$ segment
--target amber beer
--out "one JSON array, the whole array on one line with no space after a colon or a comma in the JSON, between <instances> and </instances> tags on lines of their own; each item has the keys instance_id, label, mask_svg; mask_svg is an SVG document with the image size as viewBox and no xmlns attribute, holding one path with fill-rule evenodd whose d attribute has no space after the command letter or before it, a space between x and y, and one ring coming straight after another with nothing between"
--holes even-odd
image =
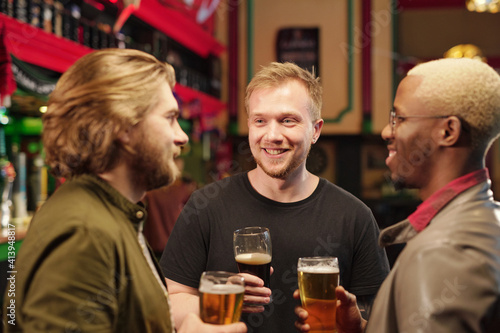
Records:
<instances>
[{"instance_id":1,"label":"amber beer","mask_svg":"<svg viewBox=\"0 0 500 333\"><path fill-rule=\"evenodd\" d=\"M266 253L243 253L235 256L235 259L238 265L239 273L248 273L260 277L264 282L264 287L270 288L270 269L272 256Z\"/></svg>"},{"instance_id":2,"label":"amber beer","mask_svg":"<svg viewBox=\"0 0 500 333\"><path fill-rule=\"evenodd\" d=\"M200 317L206 323L223 325L239 322L242 310L243 300L245 290L242 278L232 273L220 272L204 272L200 281L199 293L200 299Z\"/></svg>"},{"instance_id":3,"label":"amber beer","mask_svg":"<svg viewBox=\"0 0 500 333\"><path fill-rule=\"evenodd\" d=\"M298 273L298 279L300 294L302 305L309 313L309 317L307 321L311 328L310 332L337 332L335 327L336 313L336 298L335 289L339 284L339 271L338 267L321 265L300 267L299 262Z\"/></svg>"}]
</instances>

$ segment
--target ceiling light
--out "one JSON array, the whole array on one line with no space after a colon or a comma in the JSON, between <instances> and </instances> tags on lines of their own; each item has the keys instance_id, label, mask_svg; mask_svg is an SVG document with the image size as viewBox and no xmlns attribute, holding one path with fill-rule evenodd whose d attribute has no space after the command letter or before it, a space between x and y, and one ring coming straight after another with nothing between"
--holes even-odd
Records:
<instances>
[{"instance_id":1,"label":"ceiling light","mask_svg":"<svg viewBox=\"0 0 500 333\"><path fill-rule=\"evenodd\" d=\"M486 58L483 55L482 51L476 46L472 44L460 44L451 48L443 54L445 58L467 58L476 59L481 61L486 62Z\"/></svg>"},{"instance_id":2,"label":"ceiling light","mask_svg":"<svg viewBox=\"0 0 500 333\"><path fill-rule=\"evenodd\" d=\"M467 0L466 2L466 6L469 11L476 12L483 12L498 13L500 10L500 0Z\"/></svg>"}]
</instances>

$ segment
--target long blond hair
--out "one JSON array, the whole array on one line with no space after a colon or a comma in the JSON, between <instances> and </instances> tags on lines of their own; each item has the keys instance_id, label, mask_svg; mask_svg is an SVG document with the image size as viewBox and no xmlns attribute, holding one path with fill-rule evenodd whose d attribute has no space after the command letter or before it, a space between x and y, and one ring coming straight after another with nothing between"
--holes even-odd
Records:
<instances>
[{"instance_id":1,"label":"long blond hair","mask_svg":"<svg viewBox=\"0 0 500 333\"><path fill-rule=\"evenodd\" d=\"M156 104L160 83L167 81L172 88L175 84L175 75L173 67L144 52L130 49L104 49L87 54L81 58L62 75L49 99L47 112L43 116L43 130L42 137L46 154L46 162L55 176L70 177L86 173L96 174L108 171L118 162L122 146L118 139L119 134L126 129L139 123Z\"/></svg>"}]
</instances>

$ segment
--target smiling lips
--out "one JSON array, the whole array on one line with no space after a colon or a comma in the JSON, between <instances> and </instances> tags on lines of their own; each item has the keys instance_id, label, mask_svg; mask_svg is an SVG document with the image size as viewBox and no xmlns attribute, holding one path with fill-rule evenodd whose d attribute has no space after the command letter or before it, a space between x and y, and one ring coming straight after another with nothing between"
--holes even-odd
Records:
<instances>
[{"instance_id":1,"label":"smiling lips","mask_svg":"<svg viewBox=\"0 0 500 333\"><path fill-rule=\"evenodd\" d=\"M268 154L273 155L278 155L283 153L287 151L289 149L278 149L264 148L264 149Z\"/></svg>"},{"instance_id":2,"label":"smiling lips","mask_svg":"<svg viewBox=\"0 0 500 333\"><path fill-rule=\"evenodd\" d=\"M386 161L386 165L389 165L390 160L395 156L397 152L396 151L395 149L391 148L388 147L389 152L388 153L388 158L387 156L385 163Z\"/></svg>"}]
</instances>

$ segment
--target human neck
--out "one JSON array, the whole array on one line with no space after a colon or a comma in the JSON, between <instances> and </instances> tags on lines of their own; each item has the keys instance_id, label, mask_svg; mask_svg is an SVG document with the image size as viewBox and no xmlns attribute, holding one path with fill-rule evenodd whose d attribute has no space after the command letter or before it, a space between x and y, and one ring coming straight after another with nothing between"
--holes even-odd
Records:
<instances>
[{"instance_id":1,"label":"human neck","mask_svg":"<svg viewBox=\"0 0 500 333\"><path fill-rule=\"evenodd\" d=\"M250 182L253 188L260 194L272 200L285 203L296 202L307 198L314 192L319 182L319 177L316 176L307 171L304 166L302 169L298 169L285 179L279 179L271 177L264 172L258 165L256 169L249 171L248 176Z\"/></svg>"},{"instance_id":2,"label":"human neck","mask_svg":"<svg viewBox=\"0 0 500 333\"><path fill-rule=\"evenodd\" d=\"M484 154L471 154L471 152L457 150L455 154L450 158L444 159L434 166L434 170L429 173L433 176L427 184L420 188L420 199L425 200L437 191L452 181L467 174L485 168L485 161Z\"/></svg>"},{"instance_id":3,"label":"human neck","mask_svg":"<svg viewBox=\"0 0 500 333\"><path fill-rule=\"evenodd\" d=\"M104 180L121 194L129 200L134 203L139 202L144 196L146 191L140 187L137 183L132 180L138 175L133 175L130 169L125 163L119 163L115 168L109 171L104 173L98 174L99 177Z\"/></svg>"}]
</instances>

